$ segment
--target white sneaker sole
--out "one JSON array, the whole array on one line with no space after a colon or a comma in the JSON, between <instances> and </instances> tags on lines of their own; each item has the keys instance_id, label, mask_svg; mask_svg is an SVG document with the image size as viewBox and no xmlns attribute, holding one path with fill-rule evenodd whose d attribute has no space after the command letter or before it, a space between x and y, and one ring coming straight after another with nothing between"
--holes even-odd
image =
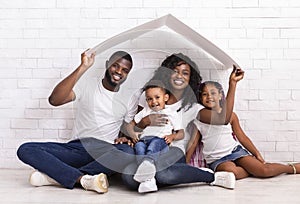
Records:
<instances>
[{"instance_id":1,"label":"white sneaker sole","mask_svg":"<svg viewBox=\"0 0 300 204\"><path fill-rule=\"evenodd\" d=\"M46 175L38 171L33 171L35 172L32 172L29 178L29 180L30 184L37 187L51 185L59 185L58 183Z\"/></svg>"},{"instance_id":2,"label":"white sneaker sole","mask_svg":"<svg viewBox=\"0 0 300 204\"><path fill-rule=\"evenodd\" d=\"M104 174L103 173L99 174L95 180L95 184L96 188L94 190L99 193L104 193L108 192L108 188L109 184L107 178L108 177Z\"/></svg>"},{"instance_id":3,"label":"white sneaker sole","mask_svg":"<svg viewBox=\"0 0 300 204\"><path fill-rule=\"evenodd\" d=\"M215 183L214 185L222 187L229 189L234 189L235 187L236 179L234 173L230 172L215 172L215 176L216 180L222 180L220 181ZM220 173L220 175L218 175L216 174ZM222 173L226 173L225 175Z\"/></svg>"}]
</instances>

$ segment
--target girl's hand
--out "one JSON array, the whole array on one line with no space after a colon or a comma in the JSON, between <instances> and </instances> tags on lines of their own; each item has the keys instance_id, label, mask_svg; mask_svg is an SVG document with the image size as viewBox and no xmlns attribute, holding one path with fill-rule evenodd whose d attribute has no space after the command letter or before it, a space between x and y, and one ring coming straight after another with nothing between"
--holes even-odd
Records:
<instances>
[{"instance_id":1,"label":"girl's hand","mask_svg":"<svg viewBox=\"0 0 300 204\"><path fill-rule=\"evenodd\" d=\"M230 79L229 78L230 82L237 82L243 79L244 75L244 72L241 68L237 67L235 66L237 65L233 65L233 71L231 72Z\"/></svg>"},{"instance_id":2,"label":"girl's hand","mask_svg":"<svg viewBox=\"0 0 300 204\"><path fill-rule=\"evenodd\" d=\"M263 158L260 153L255 157L258 159L258 160L264 164L266 163L264 159Z\"/></svg>"}]
</instances>

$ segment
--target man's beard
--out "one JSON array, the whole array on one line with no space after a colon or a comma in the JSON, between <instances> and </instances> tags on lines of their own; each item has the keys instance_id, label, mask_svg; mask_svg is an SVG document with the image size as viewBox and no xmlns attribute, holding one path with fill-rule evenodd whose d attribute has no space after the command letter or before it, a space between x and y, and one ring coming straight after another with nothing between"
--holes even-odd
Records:
<instances>
[{"instance_id":1,"label":"man's beard","mask_svg":"<svg viewBox=\"0 0 300 204\"><path fill-rule=\"evenodd\" d=\"M115 87L119 85L118 83L113 82L111 77L107 69L105 73L105 78L106 78L108 83L109 83L110 86Z\"/></svg>"}]
</instances>

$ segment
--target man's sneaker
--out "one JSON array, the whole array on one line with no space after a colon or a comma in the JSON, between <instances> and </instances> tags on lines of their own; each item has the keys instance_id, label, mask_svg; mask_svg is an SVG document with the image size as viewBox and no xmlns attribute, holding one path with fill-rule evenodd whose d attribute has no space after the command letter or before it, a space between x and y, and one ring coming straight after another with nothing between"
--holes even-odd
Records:
<instances>
[{"instance_id":1,"label":"man's sneaker","mask_svg":"<svg viewBox=\"0 0 300 204\"><path fill-rule=\"evenodd\" d=\"M29 181L31 185L35 186L39 187L37 186L55 185L60 185L59 183L45 174L38 171L33 171L35 172L32 172L30 176Z\"/></svg>"},{"instance_id":2,"label":"man's sneaker","mask_svg":"<svg viewBox=\"0 0 300 204\"><path fill-rule=\"evenodd\" d=\"M148 160L144 160L138 167L138 168L133 178L135 180L140 183L155 177L156 172L156 168L154 164Z\"/></svg>"},{"instance_id":3,"label":"man's sneaker","mask_svg":"<svg viewBox=\"0 0 300 204\"><path fill-rule=\"evenodd\" d=\"M80 183L85 190L89 190L98 192L99 193L106 193L108 190L108 186L109 186L108 182L107 177L105 174L101 173L100 174L92 176L90 175L85 175L81 178Z\"/></svg>"},{"instance_id":4,"label":"man's sneaker","mask_svg":"<svg viewBox=\"0 0 300 204\"><path fill-rule=\"evenodd\" d=\"M144 193L157 191L158 189L157 187L155 178L150 178L152 179L149 179L145 181L140 183L138 190L139 193Z\"/></svg>"},{"instance_id":5,"label":"man's sneaker","mask_svg":"<svg viewBox=\"0 0 300 204\"><path fill-rule=\"evenodd\" d=\"M215 172L214 177L215 175L215 181L210 184L213 185L214 185L230 189L234 189L235 187L235 183L236 181L234 173L230 172L227 172L224 171L220 172Z\"/></svg>"}]
</instances>

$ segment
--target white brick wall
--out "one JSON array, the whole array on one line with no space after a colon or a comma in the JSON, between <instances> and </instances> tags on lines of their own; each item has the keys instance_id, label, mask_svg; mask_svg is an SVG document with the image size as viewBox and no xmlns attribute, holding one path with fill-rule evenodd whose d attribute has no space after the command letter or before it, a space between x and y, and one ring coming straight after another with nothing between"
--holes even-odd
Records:
<instances>
[{"instance_id":1,"label":"white brick wall","mask_svg":"<svg viewBox=\"0 0 300 204\"><path fill-rule=\"evenodd\" d=\"M119 1L89 0L43 0L37 1L29 0L0 0L0 7L0 168L13 168L24 167L16 157L16 149L22 143L28 141L65 141L70 139L72 125L73 111L72 105L54 108L48 104L47 98L55 84L72 71L79 63L81 52L111 37L137 25L170 13L218 46L226 52L243 67L246 72L245 79L238 85L237 100L235 109L246 132L253 140L268 161L300 161L300 54L300 3L296 0L256 0L252 1L242 0L177 0L157 1L141 0ZM204 80L220 78L226 84L228 73L221 70L217 73L212 70L202 70ZM148 67L162 59L137 60L137 65ZM194 55L193 51L186 49L186 54Z\"/></svg>"}]
</instances>

